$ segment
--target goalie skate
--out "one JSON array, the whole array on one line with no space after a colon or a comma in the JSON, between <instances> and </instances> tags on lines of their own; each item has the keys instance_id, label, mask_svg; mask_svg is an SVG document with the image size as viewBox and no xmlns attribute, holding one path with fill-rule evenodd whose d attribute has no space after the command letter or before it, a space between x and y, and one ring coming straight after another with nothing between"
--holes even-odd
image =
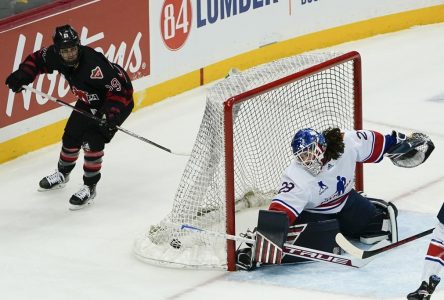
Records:
<instances>
[{"instance_id":1,"label":"goalie skate","mask_svg":"<svg viewBox=\"0 0 444 300\"><path fill-rule=\"evenodd\" d=\"M39 182L39 186L38 191L42 191L41 192L59 189L63 188L69 180L69 174L64 174L56 170L54 173L49 175L45 177Z\"/></svg>"}]
</instances>

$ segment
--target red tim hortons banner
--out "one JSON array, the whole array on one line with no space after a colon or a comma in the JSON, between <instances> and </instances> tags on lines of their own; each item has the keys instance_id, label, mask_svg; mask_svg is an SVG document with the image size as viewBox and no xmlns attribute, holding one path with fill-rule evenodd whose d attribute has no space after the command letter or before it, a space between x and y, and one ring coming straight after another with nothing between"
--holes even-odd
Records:
<instances>
[{"instance_id":1,"label":"red tim hortons banner","mask_svg":"<svg viewBox=\"0 0 444 300\"><path fill-rule=\"evenodd\" d=\"M37 95L26 92L16 94L9 90L4 83L7 76L13 71L17 69L19 64L31 53L52 44L52 35L56 26L71 24L79 33L82 45L87 45L103 53L111 61L119 64L126 70L132 80L150 75L149 0L139 1L115 0L111 1L97 0L89 2L85 1L77 6L74 5L68 9L53 8L29 20L29 18L0 27L1 54L0 83L0 129L12 124L22 121L46 112L60 106ZM53 96L69 102L75 100L65 79L56 72L52 74L43 74L38 76L32 85L35 88Z\"/></svg>"}]
</instances>

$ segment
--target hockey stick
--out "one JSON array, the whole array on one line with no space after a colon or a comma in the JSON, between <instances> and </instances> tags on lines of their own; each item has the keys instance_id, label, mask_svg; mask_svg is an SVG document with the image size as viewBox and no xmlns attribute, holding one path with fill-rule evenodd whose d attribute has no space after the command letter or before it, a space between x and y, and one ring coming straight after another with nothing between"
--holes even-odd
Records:
<instances>
[{"instance_id":1,"label":"hockey stick","mask_svg":"<svg viewBox=\"0 0 444 300\"><path fill-rule=\"evenodd\" d=\"M411 236L394 243L388 245L375 250L364 250L359 248L354 245L348 240L339 232L336 236L336 241L338 245L348 253L357 258L361 259L365 259L406 244L407 243L415 240L432 233L435 228L432 228L417 234Z\"/></svg>"},{"instance_id":2,"label":"hockey stick","mask_svg":"<svg viewBox=\"0 0 444 300\"><path fill-rule=\"evenodd\" d=\"M288 250L283 253L286 255L293 256L319 262L338 264L340 265L357 268L363 267L374 259L361 259L351 258L322 251L299 246L291 244L285 243L284 246ZM180 225L179 229L211 235L213 236L227 239L251 244L255 244L256 240L233 235L226 234L212 231L208 231L194 226L184 224Z\"/></svg>"},{"instance_id":3,"label":"hockey stick","mask_svg":"<svg viewBox=\"0 0 444 300\"><path fill-rule=\"evenodd\" d=\"M81 110L70 104L33 88L33 87L24 85L23 88L29 91L48 99L61 105L69 108L83 115L84 116L89 118L98 122L104 121L92 114L85 111ZM142 141L152 145L160 149L175 155L190 156L190 153L185 153L172 151L172 150L154 142L143 137L119 126L116 126L117 129L125 133Z\"/></svg>"}]
</instances>

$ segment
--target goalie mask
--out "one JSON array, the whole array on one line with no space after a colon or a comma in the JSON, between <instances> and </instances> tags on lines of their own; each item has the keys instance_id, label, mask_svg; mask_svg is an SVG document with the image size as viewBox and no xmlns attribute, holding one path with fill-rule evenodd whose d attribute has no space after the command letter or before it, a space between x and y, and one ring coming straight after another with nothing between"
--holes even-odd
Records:
<instances>
[{"instance_id":1,"label":"goalie mask","mask_svg":"<svg viewBox=\"0 0 444 300\"><path fill-rule=\"evenodd\" d=\"M296 163L302 166L314 176L318 175L320 173L322 166L322 161L327 145L325 138L322 134L310 128L306 128L298 131L295 135L293 139L291 144L295 158Z\"/></svg>"}]
</instances>

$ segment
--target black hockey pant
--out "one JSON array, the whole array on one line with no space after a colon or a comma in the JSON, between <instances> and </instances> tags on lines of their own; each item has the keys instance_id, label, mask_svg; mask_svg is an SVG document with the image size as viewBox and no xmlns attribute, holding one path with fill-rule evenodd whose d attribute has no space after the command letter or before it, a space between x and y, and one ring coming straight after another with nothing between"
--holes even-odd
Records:
<instances>
[{"instance_id":1,"label":"black hockey pant","mask_svg":"<svg viewBox=\"0 0 444 300\"><path fill-rule=\"evenodd\" d=\"M62 140L63 144L60 154L60 158L58 164L58 170L65 174L69 174L74 167L81 148L83 148L84 154L84 166L83 164L84 173L83 180L86 185L94 185L100 180L101 174L100 172L102 163L102 158L104 154L105 143L112 141L103 136L99 128L98 122L73 110L66 124ZM133 108L133 102L120 112L118 125L121 125L129 116ZM85 105L81 101L77 101L76 108L90 112Z\"/></svg>"},{"instance_id":2,"label":"black hockey pant","mask_svg":"<svg viewBox=\"0 0 444 300\"><path fill-rule=\"evenodd\" d=\"M365 197L353 190L351 190L343 208L339 213L331 214L320 214L303 211L297 220L297 223L304 223L315 222L333 219L337 219L339 224L340 232L347 236L358 238L361 234L365 233L367 228L378 214L376 207Z\"/></svg>"}]
</instances>

